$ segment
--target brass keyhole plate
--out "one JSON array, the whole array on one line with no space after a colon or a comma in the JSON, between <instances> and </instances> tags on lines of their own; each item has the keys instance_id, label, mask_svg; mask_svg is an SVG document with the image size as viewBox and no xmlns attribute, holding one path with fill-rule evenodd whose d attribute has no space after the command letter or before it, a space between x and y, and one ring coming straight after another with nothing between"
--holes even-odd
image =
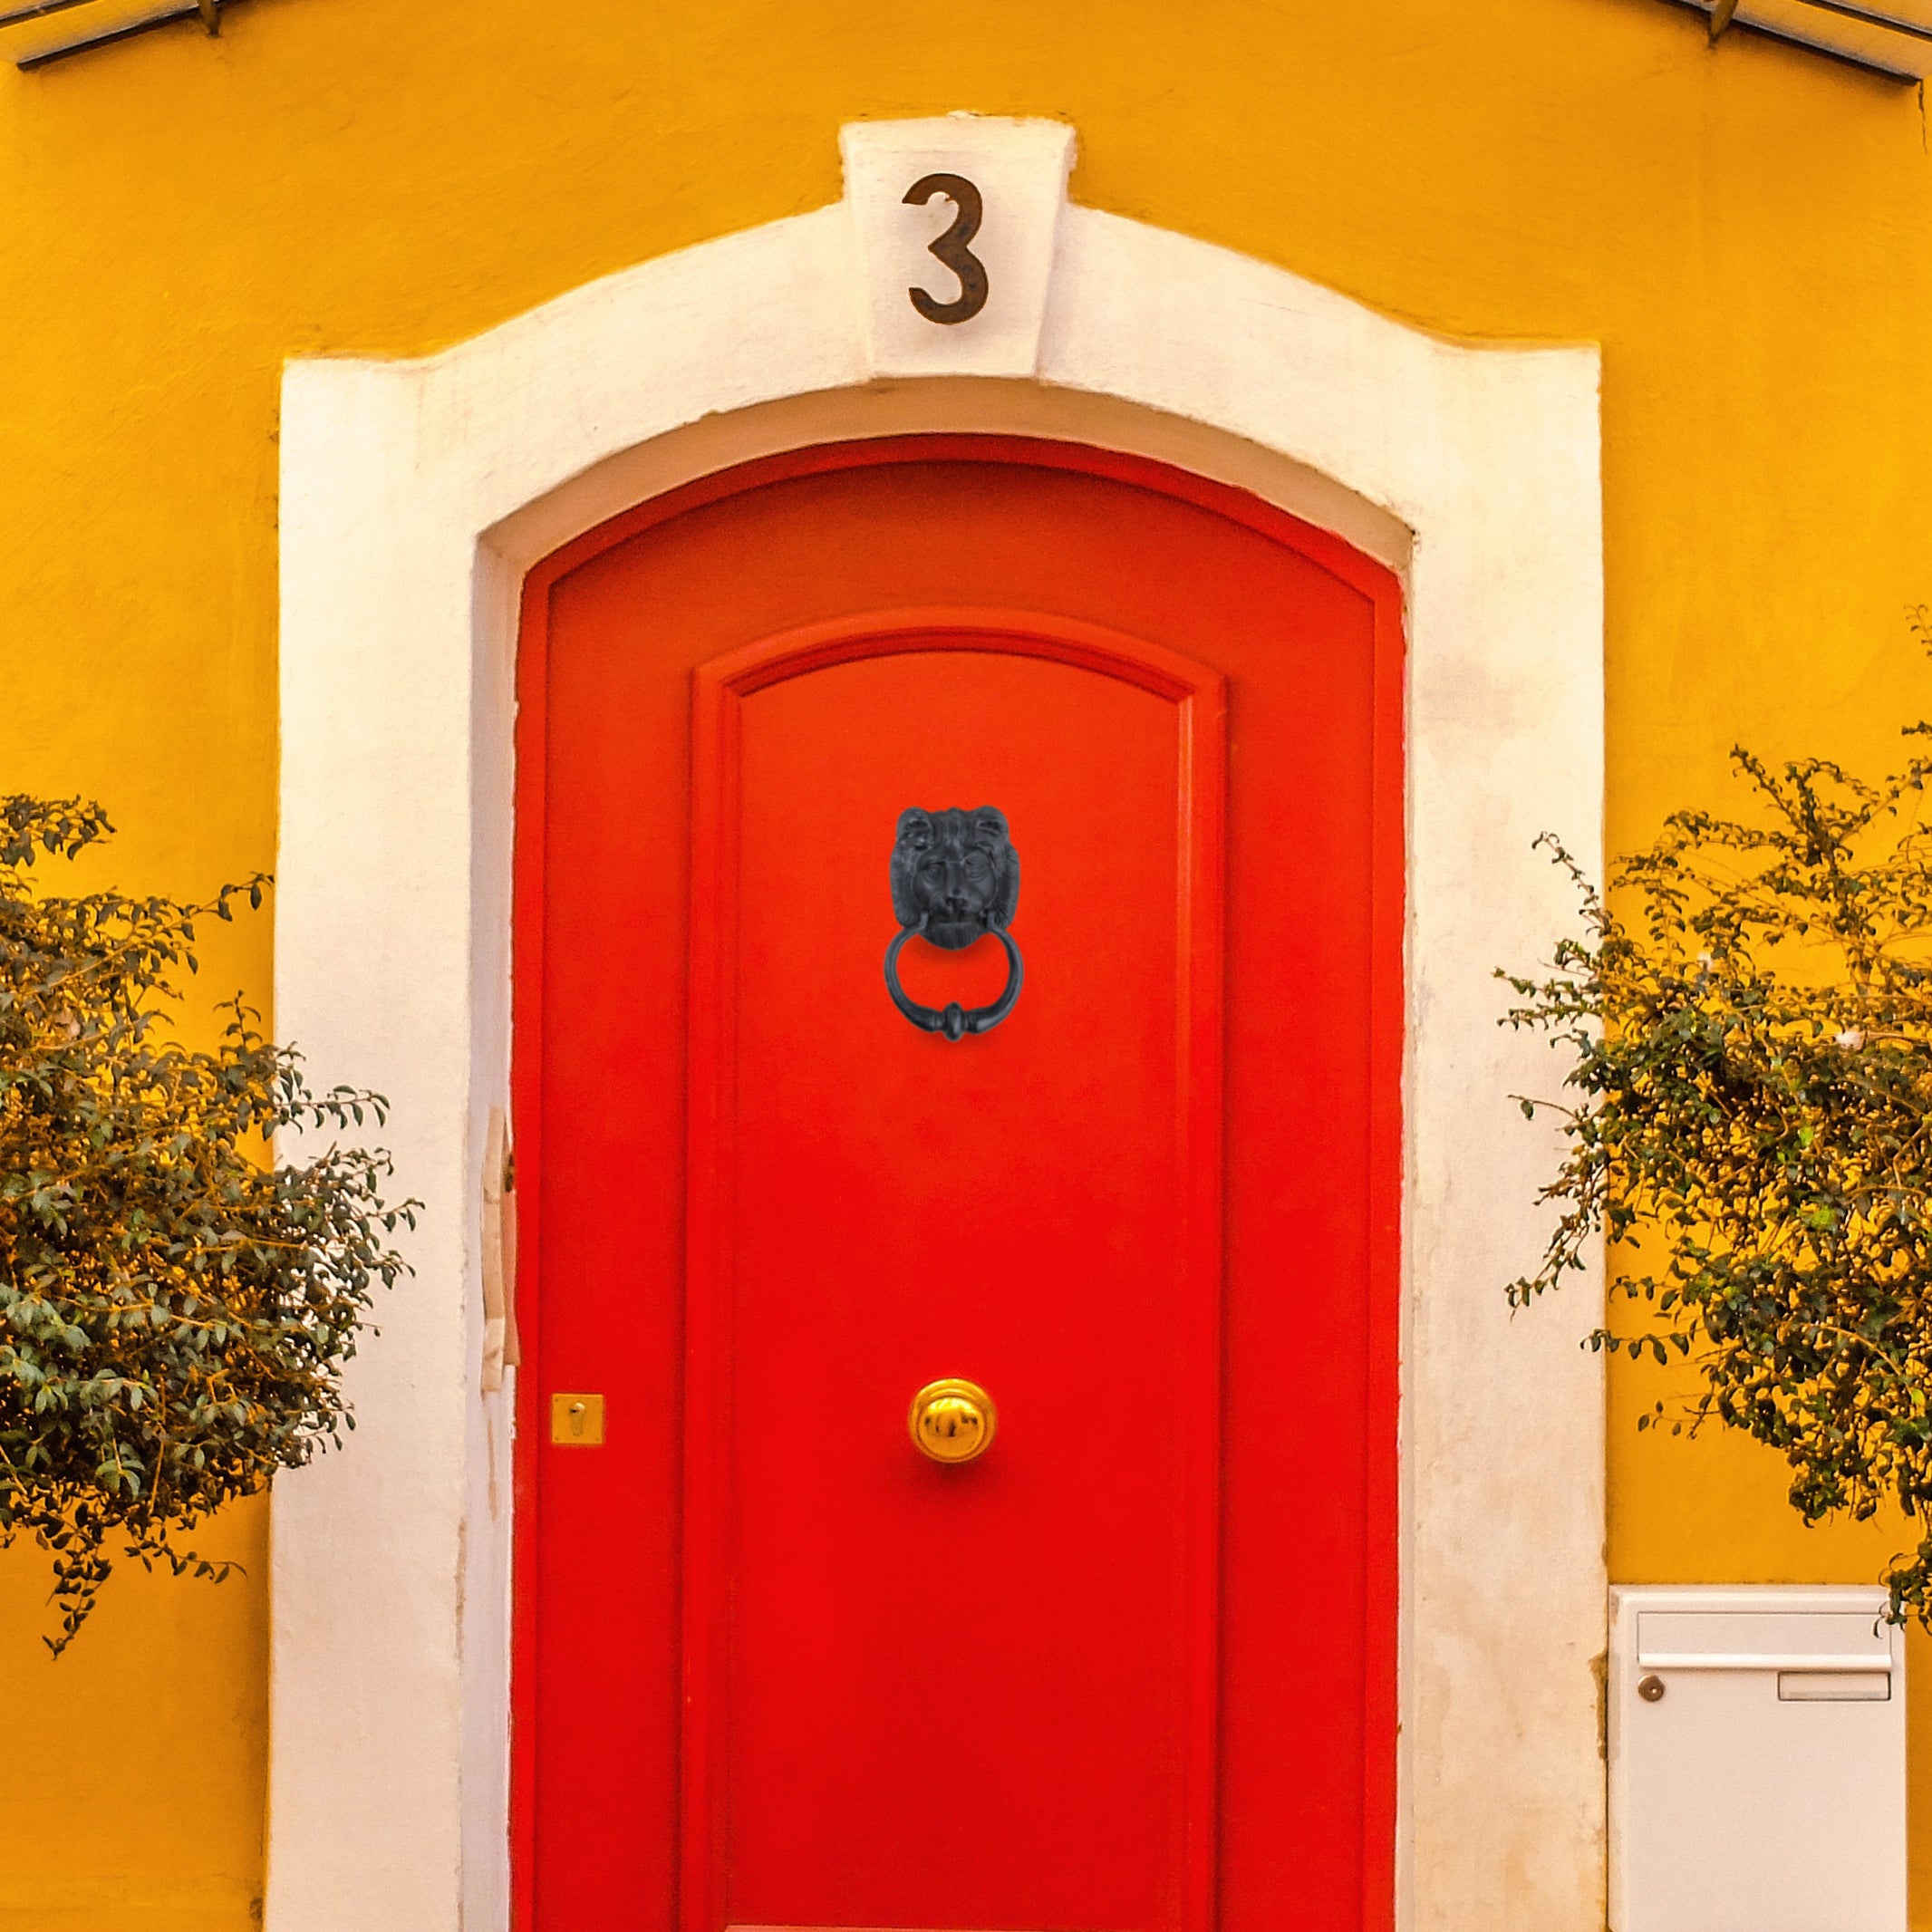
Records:
<instances>
[{"instance_id":1,"label":"brass keyhole plate","mask_svg":"<svg viewBox=\"0 0 1932 1932\"><path fill-rule=\"evenodd\" d=\"M964 1378L948 1377L926 1385L913 1397L907 1415L908 1433L915 1447L931 1460L943 1463L962 1463L978 1458L991 1445L997 1428L997 1412L991 1398L980 1386Z\"/></svg>"},{"instance_id":2,"label":"brass keyhole plate","mask_svg":"<svg viewBox=\"0 0 1932 1932\"><path fill-rule=\"evenodd\" d=\"M601 1446L604 1441L604 1396L600 1393L556 1393L551 1398L550 1440L553 1444L564 1446Z\"/></svg>"}]
</instances>

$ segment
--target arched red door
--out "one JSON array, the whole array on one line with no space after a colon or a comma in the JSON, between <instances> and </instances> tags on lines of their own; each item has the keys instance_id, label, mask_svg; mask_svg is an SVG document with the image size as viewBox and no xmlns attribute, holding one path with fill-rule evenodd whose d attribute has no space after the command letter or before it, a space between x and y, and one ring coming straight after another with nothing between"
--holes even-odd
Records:
<instances>
[{"instance_id":1,"label":"arched red door","mask_svg":"<svg viewBox=\"0 0 1932 1932\"><path fill-rule=\"evenodd\" d=\"M1393 580L1333 539L1246 498L1145 464L1009 439L929 438L827 449L709 481L592 533L531 577L520 673L516 1091L526 1243L518 1453L516 1865L521 1923L534 1928L905 1927L925 1932L1174 1932L1386 1924L1391 1913L1395 1636L1394 1415L1401 932L1399 602Z\"/></svg>"}]
</instances>

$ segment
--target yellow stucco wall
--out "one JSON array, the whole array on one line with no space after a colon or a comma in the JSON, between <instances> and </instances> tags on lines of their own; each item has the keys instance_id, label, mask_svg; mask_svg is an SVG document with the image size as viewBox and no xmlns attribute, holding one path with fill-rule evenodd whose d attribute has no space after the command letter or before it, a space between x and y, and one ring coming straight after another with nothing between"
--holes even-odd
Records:
<instances>
[{"instance_id":1,"label":"yellow stucco wall","mask_svg":"<svg viewBox=\"0 0 1932 1932\"><path fill-rule=\"evenodd\" d=\"M1429 327L1481 337L1591 339L1604 345L1610 837L1621 848L1645 838L1667 807L1719 796L1730 742L1884 760L1899 720L1932 710L1932 672L1909 642L1903 609L1932 596L1932 155L1918 93L1738 34L1711 51L1698 18L1650 0L990 0L943 12L864 0L254 0L214 43L179 28L29 76L0 71L1 620L10 677L0 717L0 787L98 795L124 826L111 865L122 884L192 893L274 860L276 386L284 358L322 352L413 353L451 342L613 267L836 198L839 121L961 108L1067 117L1080 131L1076 198L1253 253ZM260 1890L266 1726L266 1512L246 1509L205 1541L250 1570L226 1589L127 1577L65 1661L37 1654L44 1571L31 1553L0 1562L0 1644L14 1753L0 1860L0 1928L246 1928ZM1613 1378L1611 1566L1620 1580L1867 1580L1895 1544L1889 1531L1804 1533L1783 1512L1778 1465L1751 1445L1636 1436L1648 1372ZM208 990L268 986L268 923L246 924L209 963ZM1918 1644L1915 1763L1932 1779L1932 1650ZM1932 1924L1932 1858L1923 1858L1916 1916ZM1917 1810L1919 1845L1932 1853L1932 1789Z\"/></svg>"}]
</instances>

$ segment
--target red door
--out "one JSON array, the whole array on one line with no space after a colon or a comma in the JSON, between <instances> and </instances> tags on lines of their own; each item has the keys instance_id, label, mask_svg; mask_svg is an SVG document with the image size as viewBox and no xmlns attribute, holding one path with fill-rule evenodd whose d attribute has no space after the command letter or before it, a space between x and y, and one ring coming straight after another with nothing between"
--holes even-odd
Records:
<instances>
[{"instance_id":1,"label":"red door","mask_svg":"<svg viewBox=\"0 0 1932 1932\"><path fill-rule=\"evenodd\" d=\"M934 1932L1173 1932L1386 1925L1392 1916L1394 1308L1400 937L1399 627L1394 583L1328 536L1168 471L1053 446L956 437L844 447L719 478L604 526L532 575L520 673L517 1083L527 1253L518 1470L517 1857L521 1923L534 1928L907 1927ZM553 1440L552 1409L601 1396L603 1441Z\"/></svg>"}]
</instances>

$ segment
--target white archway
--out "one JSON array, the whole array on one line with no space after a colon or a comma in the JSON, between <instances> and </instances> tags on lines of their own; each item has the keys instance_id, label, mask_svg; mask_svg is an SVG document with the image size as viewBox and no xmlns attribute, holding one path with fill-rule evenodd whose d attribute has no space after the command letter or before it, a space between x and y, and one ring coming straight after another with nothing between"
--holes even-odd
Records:
<instances>
[{"instance_id":1,"label":"white archway","mask_svg":"<svg viewBox=\"0 0 1932 1932\"><path fill-rule=\"evenodd\" d=\"M285 374L282 433L281 788L275 1019L320 1074L386 1092L401 1188L427 1203L414 1266L350 1378L359 1425L345 1450L278 1486L275 1502L269 1926L276 1932L476 1932L507 1923L508 1406L481 1392L481 1174L488 1111L507 1098L513 666L520 577L555 546L633 502L739 460L822 440L916 430L985 430L1059 437L1151 456L1251 489L1394 565L1407 591L1409 836L1402 1432L1401 1927L1592 1931L1601 1924L1603 1791L1593 1666L1605 1635L1601 1370L1575 1346L1598 1314L1586 1287L1512 1324L1501 1288L1539 1252L1545 1225L1532 1201L1550 1148L1506 1098L1550 1077L1546 1057L1498 1028L1493 966L1537 961L1574 908L1530 842L1552 828L1588 865L1601 854L1602 607L1596 351L1453 344L1389 320L1268 264L1066 201L1072 131L1058 123L954 118L848 127L843 201L608 276L431 359L297 361ZM904 187L935 169L967 174L983 191L987 309L959 327L926 324L905 300L911 284L951 288L924 249L948 209L903 206Z\"/></svg>"}]
</instances>

